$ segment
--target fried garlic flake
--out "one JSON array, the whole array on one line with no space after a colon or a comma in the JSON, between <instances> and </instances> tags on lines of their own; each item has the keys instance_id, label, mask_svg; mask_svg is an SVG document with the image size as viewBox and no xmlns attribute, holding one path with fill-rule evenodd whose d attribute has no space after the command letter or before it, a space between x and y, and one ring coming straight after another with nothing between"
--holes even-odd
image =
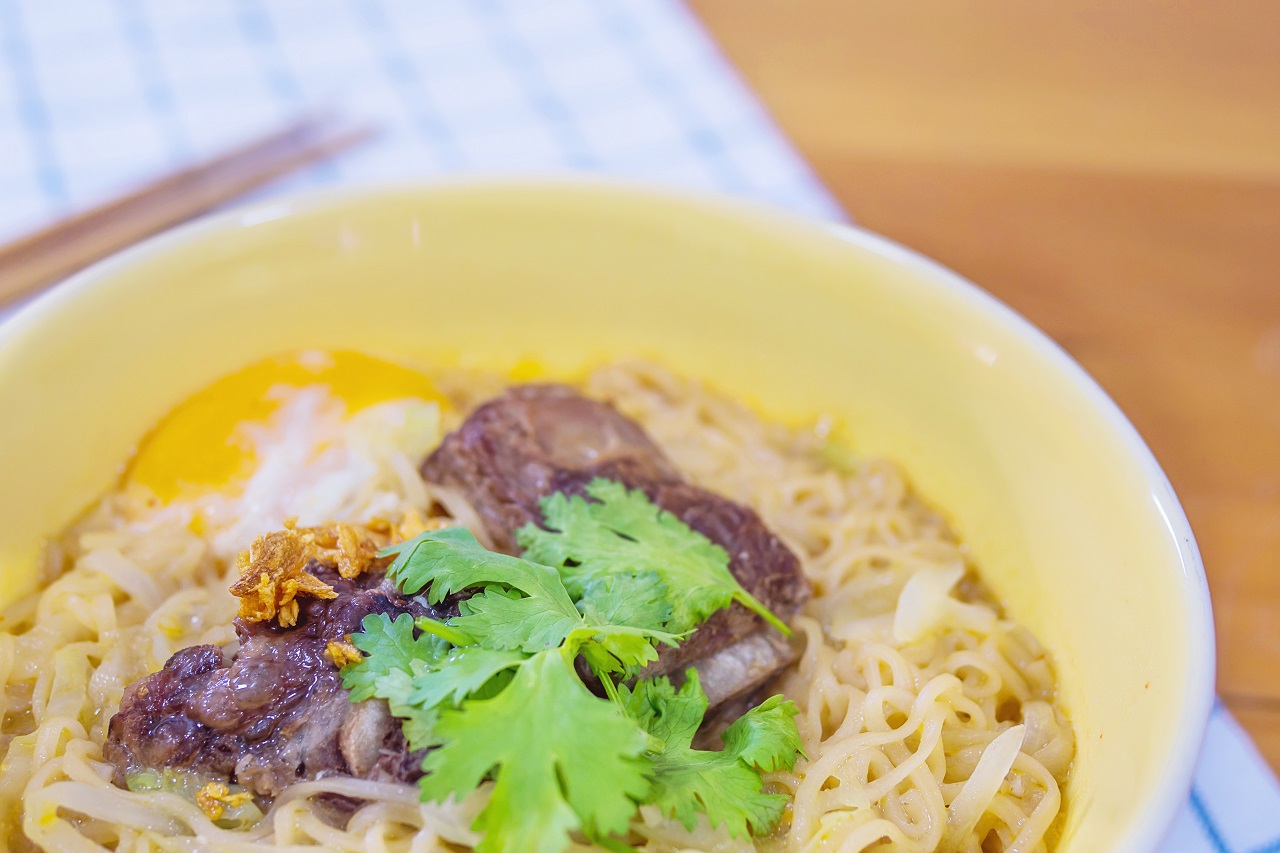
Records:
<instances>
[{"instance_id":1,"label":"fried garlic flake","mask_svg":"<svg viewBox=\"0 0 1280 853\"><path fill-rule=\"evenodd\" d=\"M324 599L334 598L337 594L332 587L308 571L309 564L333 566L341 577L351 579L368 570L378 559L378 550L405 537L404 532L426 524L420 513L411 509L398 524L377 520L365 525L333 523L315 527L298 528L293 519L285 521L285 529L260 536L238 559L240 577L230 591L240 598L239 616L247 621L258 622L276 618L282 627L291 627L297 623L299 612L298 598L305 596Z\"/></svg>"},{"instance_id":2,"label":"fried garlic flake","mask_svg":"<svg viewBox=\"0 0 1280 853\"><path fill-rule=\"evenodd\" d=\"M326 645L325 654L339 669L351 663L357 663L364 659L364 654L345 637L338 640L329 640Z\"/></svg>"},{"instance_id":3,"label":"fried garlic flake","mask_svg":"<svg viewBox=\"0 0 1280 853\"><path fill-rule=\"evenodd\" d=\"M377 552L391 542L387 533L377 531L373 525L366 526L332 523L324 526L304 529L312 535L319 552L315 557L318 562L335 566L341 577L348 579L356 577L368 569L377 558Z\"/></svg>"},{"instance_id":4,"label":"fried garlic flake","mask_svg":"<svg viewBox=\"0 0 1280 853\"><path fill-rule=\"evenodd\" d=\"M245 804L252 800L252 794L248 792L230 793L229 788L225 783L218 781L211 781L201 788L196 795L196 802L206 816L215 821L221 818L225 812L226 807L237 807Z\"/></svg>"},{"instance_id":5,"label":"fried garlic flake","mask_svg":"<svg viewBox=\"0 0 1280 853\"><path fill-rule=\"evenodd\" d=\"M284 530L266 534L255 540L248 551L240 555L238 563L241 574L239 579L231 588L231 592L240 598L239 616L248 621L266 621L277 617L281 626L288 627L296 624L298 612L297 597L303 594L318 598L333 598L337 596L333 588L307 571L308 563L319 555L314 535L307 531L288 527Z\"/></svg>"}]
</instances>

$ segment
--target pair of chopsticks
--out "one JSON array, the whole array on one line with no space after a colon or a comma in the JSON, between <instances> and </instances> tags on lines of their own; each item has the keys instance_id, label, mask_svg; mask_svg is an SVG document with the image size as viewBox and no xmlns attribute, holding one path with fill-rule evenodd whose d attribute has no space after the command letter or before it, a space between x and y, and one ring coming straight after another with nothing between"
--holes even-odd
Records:
<instances>
[{"instance_id":1,"label":"pair of chopsticks","mask_svg":"<svg viewBox=\"0 0 1280 853\"><path fill-rule=\"evenodd\" d=\"M137 241L225 203L280 176L333 155L372 137L373 128L344 126L327 117L308 117L214 158L160 178L124 196L65 219L0 248L0 307L47 287L87 265Z\"/></svg>"}]
</instances>

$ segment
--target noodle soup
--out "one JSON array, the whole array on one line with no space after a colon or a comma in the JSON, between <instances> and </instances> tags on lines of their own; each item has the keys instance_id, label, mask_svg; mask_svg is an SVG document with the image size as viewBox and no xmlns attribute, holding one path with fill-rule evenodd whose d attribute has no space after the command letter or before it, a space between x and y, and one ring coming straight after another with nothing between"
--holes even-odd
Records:
<instances>
[{"instance_id":1,"label":"noodle soup","mask_svg":"<svg viewBox=\"0 0 1280 853\"><path fill-rule=\"evenodd\" d=\"M47 549L44 588L5 611L0 666L6 676L0 788L11 849L266 850L310 846L352 851L459 849L485 843L481 816L496 795L492 775L466 796L424 801L417 785L374 773L339 772L353 760L274 790L249 786L246 763L224 780L192 775L178 752L122 772L113 718L141 692L133 686L191 647L217 647L226 655L244 654L254 637L236 631L237 599L229 590L242 575L240 555L273 531L364 524L391 542L400 527L467 529L482 545L494 545L492 518L460 489L419 474L421 460L508 383L496 376L422 374L355 354L312 353L278 359L228 378L179 408L149 437L122 483ZM763 421L733 400L650 365L625 364L596 369L576 389L587 399L608 402L645 433L689 486L750 510L796 561L812 591L789 617L793 661L761 684L729 687L699 737L776 692L793 705L800 749L790 766L761 770L760 791L786 801L775 824L746 838L701 810L688 822L640 796L619 842L644 850L898 850L1050 851L1063 818L1062 792L1074 754L1073 731L1060 706L1051 658L1031 633L1007 618L940 513L915 494L891 461L855 458L828 439L824 420L796 429ZM272 638L307 624L305 607L297 625L281 618ZM568 844L586 847L591 838L575 829ZM709 668L701 677L710 694L716 685Z\"/></svg>"}]
</instances>

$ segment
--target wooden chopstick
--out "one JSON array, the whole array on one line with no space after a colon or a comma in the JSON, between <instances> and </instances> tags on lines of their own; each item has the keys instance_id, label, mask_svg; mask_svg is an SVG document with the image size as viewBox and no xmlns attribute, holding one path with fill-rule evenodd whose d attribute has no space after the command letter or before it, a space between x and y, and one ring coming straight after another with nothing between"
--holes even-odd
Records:
<instances>
[{"instance_id":1,"label":"wooden chopstick","mask_svg":"<svg viewBox=\"0 0 1280 853\"><path fill-rule=\"evenodd\" d=\"M217 157L160 178L124 196L62 220L0 248L0 307L48 286L99 259L141 239L233 199L283 174L328 157L373 136L371 127L340 127L325 117L308 117Z\"/></svg>"}]
</instances>

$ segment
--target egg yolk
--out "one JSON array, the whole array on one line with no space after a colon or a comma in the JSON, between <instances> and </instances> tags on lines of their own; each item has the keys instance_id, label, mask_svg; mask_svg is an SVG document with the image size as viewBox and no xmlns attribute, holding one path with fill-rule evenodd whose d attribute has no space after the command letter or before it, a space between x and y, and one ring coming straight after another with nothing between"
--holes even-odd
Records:
<instances>
[{"instance_id":1,"label":"egg yolk","mask_svg":"<svg viewBox=\"0 0 1280 853\"><path fill-rule=\"evenodd\" d=\"M446 403L427 376L415 369L353 351L306 351L267 358L222 378L185 401L166 416L142 442L125 475L126 482L144 486L165 503L178 497L224 487L245 480L257 466L253 451L246 443L237 440L237 426L247 422L265 422L280 407L280 399L271 391L281 386L298 388L321 385L346 405L348 414L390 400L411 398Z\"/></svg>"}]
</instances>

